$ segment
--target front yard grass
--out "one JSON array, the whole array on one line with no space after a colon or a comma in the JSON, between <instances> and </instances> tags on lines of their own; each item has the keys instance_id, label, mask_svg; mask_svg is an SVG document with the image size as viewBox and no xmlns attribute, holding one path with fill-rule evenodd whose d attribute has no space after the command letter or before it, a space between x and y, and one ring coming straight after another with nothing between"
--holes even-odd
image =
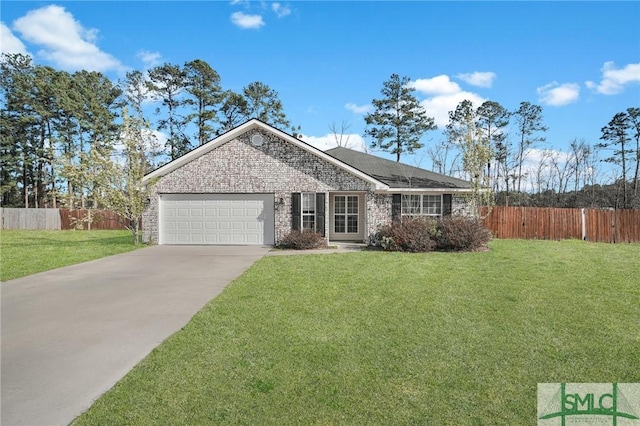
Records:
<instances>
[{"instance_id":1,"label":"front yard grass","mask_svg":"<svg viewBox=\"0 0 640 426\"><path fill-rule=\"evenodd\" d=\"M94 231L63 231L41 230L1 230L0 235L0 281L5 281L44 271L100 258L137 249L133 244L131 232L127 231L100 230Z\"/></svg>"},{"instance_id":2,"label":"front yard grass","mask_svg":"<svg viewBox=\"0 0 640 426\"><path fill-rule=\"evenodd\" d=\"M640 246L569 242L495 240L489 252L408 254L377 252L263 258L195 316L185 328L168 339L74 422L78 425L145 424L335 424L536 425L536 384L546 382L640 382L640 289Z\"/></svg>"}]
</instances>

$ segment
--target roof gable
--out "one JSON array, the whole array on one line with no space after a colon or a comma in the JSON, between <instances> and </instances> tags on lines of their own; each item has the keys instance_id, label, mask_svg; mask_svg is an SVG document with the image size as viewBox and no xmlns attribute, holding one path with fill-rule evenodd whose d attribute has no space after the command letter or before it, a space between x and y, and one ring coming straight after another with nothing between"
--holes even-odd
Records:
<instances>
[{"instance_id":1,"label":"roof gable","mask_svg":"<svg viewBox=\"0 0 640 426\"><path fill-rule=\"evenodd\" d=\"M154 179L159 178L173 171L207 153L251 130L260 130L271 133L280 138L324 160L369 183L377 190L384 190L389 188L385 183L358 169L296 138L257 119L252 119L197 148L145 175L141 182L144 186Z\"/></svg>"},{"instance_id":2,"label":"roof gable","mask_svg":"<svg viewBox=\"0 0 640 426\"><path fill-rule=\"evenodd\" d=\"M378 180L383 182L391 188L404 189L424 190L435 189L449 189L463 191L468 191L471 187L469 182L461 179L455 178L416 167L396 162L361 152L342 147L337 147L324 151L328 154Z\"/></svg>"}]
</instances>

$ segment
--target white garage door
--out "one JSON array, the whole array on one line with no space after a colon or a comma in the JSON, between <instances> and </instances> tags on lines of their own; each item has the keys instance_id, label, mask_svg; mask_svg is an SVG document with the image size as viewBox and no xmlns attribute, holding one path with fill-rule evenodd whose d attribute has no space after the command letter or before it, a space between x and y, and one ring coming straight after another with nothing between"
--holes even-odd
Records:
<instances>
[{"instance_id":1,"label":"white garage door","mask_svg":"<svg viewBox=\"0 0 640 426\"><path fill-rule=\"evenodd\" d=\"M162 194L160 200L160 244L192 244L215 245L235 244L244 245L270 245L274 243L274 194Z\"/></svg>"}]
</instances>

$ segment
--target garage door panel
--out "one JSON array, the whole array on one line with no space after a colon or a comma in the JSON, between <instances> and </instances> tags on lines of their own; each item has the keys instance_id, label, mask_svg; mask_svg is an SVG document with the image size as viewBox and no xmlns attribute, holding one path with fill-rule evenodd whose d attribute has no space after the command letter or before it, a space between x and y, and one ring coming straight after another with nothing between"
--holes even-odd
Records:
<instances>
[{"instance_id":1,"label":"garage door panel","mask_svg":"<svg viewBox=\"0 0 640 426\"><path fill-rule=\"evenodd\" d=\"M274 213L273 194L163 194L161 199L160 218L160 244L247 244L258 245L274 243Z\"/></svg>"}]
</instances>

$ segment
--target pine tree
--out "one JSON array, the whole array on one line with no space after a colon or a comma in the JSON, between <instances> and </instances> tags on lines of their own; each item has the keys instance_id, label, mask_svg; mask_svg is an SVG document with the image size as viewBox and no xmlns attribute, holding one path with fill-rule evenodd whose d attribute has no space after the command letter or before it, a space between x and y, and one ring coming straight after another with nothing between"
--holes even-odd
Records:
<instances>
[{"instance_id":1,"label":"pine tree","mask_svg":"<svg viewBox=\"0 0 640 426\"><path fill-rule=\"evenodd\" d=\"M428 116L412 93L416 90L409 85L410 81L408 77L401 77L397 74L392 74L389 80L385 81L381 90L382 98L373 100L374 112L365 115L366 129L364 134L372 139L371 149L382 149L396 155L398 163L403 153L412 153L424 145L419 140L425 132L436 129L434 119Z\"/></svg>"}]
</instances>

